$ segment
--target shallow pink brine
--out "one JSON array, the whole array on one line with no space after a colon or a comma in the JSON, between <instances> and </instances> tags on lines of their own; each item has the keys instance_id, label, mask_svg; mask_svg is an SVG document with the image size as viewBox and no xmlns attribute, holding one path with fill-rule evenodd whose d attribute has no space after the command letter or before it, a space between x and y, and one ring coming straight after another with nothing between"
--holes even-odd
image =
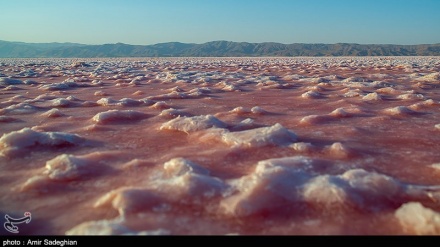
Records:
<instances>
[{"instance_id":1,"label":"shallow pink brine","mask_svg":"<svg viewBox=\"0 0 440 247\"><path fill-rule=\"evenodd\" d=\"M297 58L135 58L87 59L0 59L0 217L23 218L23 213L29 212L29 222L16 223L20 234L33 235L337 235L440 235L440 57L339 57L317 58L301 57ZM2 233L14 235L1 228Z\"/></svg>"}]
</instances>

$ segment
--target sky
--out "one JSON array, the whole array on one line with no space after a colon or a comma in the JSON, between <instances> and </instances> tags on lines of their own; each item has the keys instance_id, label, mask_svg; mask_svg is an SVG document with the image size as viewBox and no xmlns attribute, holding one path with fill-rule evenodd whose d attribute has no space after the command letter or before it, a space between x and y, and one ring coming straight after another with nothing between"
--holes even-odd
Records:
<instances>
[{"instance_id":1,"label":"sky","mask_svg":"<svg viewBox=\"0 0 440 247\"><path fill-rule=\"evenodd\" d=\"M263 42L275 42L287 44L296 43L325 43L330 44L341 43L376 44L429 44L440 43L440 0L0 0L0 40L38 43L59 42L69 42L87 44L104 44L120 42L130 44L145 45L169 42L198 43L221 40L256 43Z\"/></svg>"}]
</instances>

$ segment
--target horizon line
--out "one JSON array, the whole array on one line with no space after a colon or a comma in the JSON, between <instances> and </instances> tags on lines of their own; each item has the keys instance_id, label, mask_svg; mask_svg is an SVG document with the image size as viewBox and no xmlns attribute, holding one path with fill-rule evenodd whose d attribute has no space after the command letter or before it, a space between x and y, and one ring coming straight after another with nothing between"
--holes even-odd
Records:
<instances>
[{"instance_id":1,"label":"horizon line","mask_svg":"<svg viewBox=\"0 0 440 247\"><path fill-rule=\"evenodd\" d=\"M256 42L242 41L217 40L214 40L201 43L183 42L177 41L173 41L163 42L151 44L133 44L121 42L110 43L88 44L84 43L68 42L70 41L62 42L55 41L51 42L34 42L16 41L0 40L0 41L14 43L37 44L72 44L88 46L103 45L113 45L120 44L134 46L151 46L156 45L173 43L188 44L199 45L216 42L226 42L237 43L260 44L270 43L286 45L301 44L309 44L313 45L317 44L328 45L347 44L356 45L384 45L407 46L430 45L440 45L440 42L436 43L428 43L408 44L404 44L382 43L361 43L339 42L335 43L309 42L311 43L303 42L285 43L273 41Z\"/></svg>"}]
</instances>

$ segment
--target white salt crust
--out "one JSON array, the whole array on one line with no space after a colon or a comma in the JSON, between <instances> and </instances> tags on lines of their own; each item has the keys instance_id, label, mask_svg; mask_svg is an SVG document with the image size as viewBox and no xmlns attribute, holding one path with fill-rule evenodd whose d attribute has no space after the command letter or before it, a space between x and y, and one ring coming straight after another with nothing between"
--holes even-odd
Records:
<instances>
[{"instance_id":1,"label":"white salt crust","mask_svg":"<svg viewBox=\"0 0 440 247\"><path fill-rule=\"evenodd\" d=\"M160 114L158 115L163 117L170 118L183 117L187 115L188 114L180 110L172 108L168 109L162 110Z\"/></svg>"},{"instance_id":2,"label":"white salt crust","mask_svg":"<svg viewBox=\"0 0 440 247\"><path fill-rule=\"evenodd\" d=\"M440 213L433 210L429 208L425 207L419 202L410 202L404 204L398 209L395 212L395 216L401 225L407 232L407 234L426 235L440 235Z\"/></svg>"},{"instance_id":3,"label":"white salt crust","mask_svg":"<svg viewBox=\"0 0 440 247\"><path fill-rule=\"evenodd\" d=\"M167 109L171 107L172 106L170 106L164 101L159 101L151 105L152 108L159 109Z\"/></svg>"},{"instance_id":4,"label":"white salt crust","mask_svg":"<svg viewBox=\"0 0 440 247\"><path fill-rule=\"evenodd\" d=\"M139 100L135 100L130 98L124 98L119 100L115 100L109 97L106 98L102 98L100 99L96 102L98 105L105 106L126 106L124 107L132 106L138 106L142 104L144 104L145 103Z\"/></svg>"},{"instance_id":5,"label":"white salt crust","mask_svg":"<svg viewBox=\"0 0 440 247\"><path fill-rule=\"evenodd\" d=\"M63 116L64 112L75 116L75 109L60 109L75 106L133 107L154 105L148 111L159 110L157 120L192 116L171 107L182 107L181 99L197 99L212 93L234 92L231 94L244 95L251 90L292 89L293 94L304 98L290 98L305 105L313 98L354 97L340 102L329 103L361 105L379 111L374 113L406 117L420 113L420 123L424 112L429 117L439 104L435 92L439 83L438 58L330 58L242 59L230 58L161 60L110 60L82 63L66 59L50 61L45 60L30 70L23 60L3 60L0 65L7 69L0 71L0 90L6 95L0 107L0 121L8 130L16 124L21 126L33 117L54 127L63 119L43 119ZM261 213L268 220L264 231L273 232L280 222L269 216L303 203L309 208L319 208L313 217L328 213L333 218L335 212L345 219L357 218L343 210L348 208L380 214L389 214L388 202L396 199L398 203L410 200L395 210L395 220L407 234L439 235L438 209L434 203L439 201L438 187L405 184L388 175L356 168L359 160L342 159L356 153L347 142L316 146L312 143L298 142L290 130L274 126L260 127L273 116L263 116L267 111L254 110L246 104L231 111L223 121L234 123L188 131L195 140L208 141L233 147L260 147L272 144L281 148L271 148L279 157L296 153L324 156L332 160L322 160L305 157L295 165L292 160L284 163L277 159L263 160L255 165L266 162L274 164L231 179L217 179L208 169L188 160L176 159L164 163L153 176L148 175L140 184L122 188L108 186L110 199L98 207L111 207L120 211L122 215L150 210L162 217L175 208L191 208L191 212L184 212L188 218L206 214L224 221L225 215L218 215L217 210L229 217L246 217ZM50 184L60 186L87 182L83 181L70 182L99 174L100 167L92 157L63 154L43 161L40 175L32 177L26 182L26 189L45 188ZM7 133L0 138L0 151L3 156L19 159L31 152L57 150L61 147L82 145L84 140L70 142L59 136L50 139L50 133L71 134L59 132L43 132L33 127L34 134L4 138L13 132ZM85 235L143 235L167 234L171 231L152 227L142 231L131 229L125 220L104 220L84 222L65 233ZM305 116L301 123L310 125L356 116L351 107L339 108L326 108L330 114ZM122 87L125 95L145 95L143 99L122 99L100 98L110 96L104 92L115 85ZM91 135L97 130L104 136L106 130L113 130L120 126L109 126L97 122L79 129ZM154 164L149 157L143 161L134 161L118 168L132 172ZM88 87L99 96L92 101L81 101L67 94L80 95L81 87ZM325 217L306 223L314 228L327 227ZM131 117L116 117L106 123L132 123ZM167 88L159 92L140 87L158 83ZM435 176L440 168L438 163L423 166ZM330 72L332 67L340 69L341 75L318 76L318 73ZM427 131L440 130L440 124L431 121L426 125ZM16 146L6 147L7 139L22 139ZM287 70L278 76L267 76L271 70ZM33 90L39 89L48 93L35 97ZM302 224L295 219L291 223L292 230ZM14 79L27 76L39 81ZM396 102L409 103L404 106L394 107ZM374 106L389 103L380 110ZM205 164L224 169L213 162ZM216 99L221 94L200 101ZM364 68L372 70L367 74L362 72ZM59 83L58 78L71 78ZM300 126L299 131L310 128L306 126ZM386 74L397 68L400 72ZM94 212L86 212L84 216L89 217ZM166 101L156 103L152 98ZM341 119L349 124L352 119ZM218 70L219 66L224 66L224 71ZM189 145L201 145L198 141ZM48 82L39 82L46 77ZM387 207L384 213L380 207ZM25 144L29 139L33 144ZM309 114L318 114L312 110ZM291 74L297 72L305 75Z\"/></svg>"},{"instance_id":6,"label":"white salt crust","mask_svg":"<svg viewBox=\"0 0 440 247\"><path fill-rule=\"evenodd\" d=\"M51 106L54 107L68 107L73 106L73 102L67 99L63 98L59 98L51 100Z\"/></svg>"},{"instance_id":7,"label":"white salt crust","mask_svg":"<svg viewBox=\"0 0 440 247\"><path fill-rule=\"evenodd\" d=\"M428 190L437 188L428 188L406 185L388 176L379 173L369 172L363 169L350 169L334 175L326 174L324 169L335 165L327 161L297 156L275 159L271 159L258 162L254 171L250 174L229 182L233 191L230 197L225 198L221 203L221 207L226 214L242 217L265 212L276 211L280 208L294 207L298 203L306 203L311 207L325 208L325 210L355 207L364 209L375 208L377 201L386 201L407 194L428 197Z\"/></svg>"},{"instance_id":8,"label":"white salt crust","mask_svg":"<svg viewBox=\"0 0 440 247\"><path fill-rule=\"evenodd\" d=\"M436 164L432 164L431 167L439 171L440 171L440 163L434 163Z\"/></svg>"},{"instance_id":9,"label":"white salt crust","mask_svg":"<svg viewBox=\"0 0 440 247\"><path fill-rule=\"evenodd\" d=\"M124 187L111 191L99 198L94 207L111 207L118 210L120 217L143 211L153 211L166 205L185 204L194 207L204 207L203 199L221 199L217 209L222 213L234 217L245 217L265 212L276 212L282 207L284 211L304 203L311 207L327 210L342 210L352 208L361 208L365 210L376 210L378 200L383 201L392 201L410 194L414 198L432 198L432 191L440 189L434 186L421 186L404 184L386 175L361 169L341 169L345 166L338 166L328 160L313 159L301 156L289 157L265 160L258 162L253 172L242 177L223 181L210 175L209 170L183 158L172 159L164 164L159 176L155 176L145 187ZM329 174L329 169L335 171Z\"/></svg>"},{"instance_id":10,"label":"white salt crust","mask_svg":"<svg viewBox=\"0 0 440 247\"><path fill-rule=\"evenodd\" d=\"M235 131L240 131L252 129L258 127L258 123L257 125L254 120L250 118L246 118L234 126L233 126L232 130Z\"/></svg>"},{"instance_id":11,"label":"white salt crust","mask_svg":"<svg viewBox=\"0 0 440 247\"><path fill-rule=\"evenodd\" d=\"M68 90L74 88L87 86L86 84L78 83L72 80L68 80L70 79L67 80L62 82L57 83L43 84L38 87L39 89L47 91L53 91Z\"/></svg>"},{"instance_id":12,"label":"white salt crust","mask_svg":"<svg viewBox=\"0 0 440 247\"><path fill-rule=\"evenodd\" d=\"M304 93L300 96L303 98L308 99L316 99L321 97L321 94L319 92L313 91L309 91Z\"/></svg>"},{"instance_id":13,"label":"white salt crust","mask_svg":"<svg viewBox=\"0 0 440 247\"><path fill-rule=\"evenodd\" d=\"M99 124L110 124L117 123L123 121L138 121L146 118L149 116L146 114L138 111L130 110L110 110L105 112L101 112L95 115L92 119L95 122Z\"/></svg>"},{"instance_id":14,"label":"white salt crust","mask_svg":"<svg viewBox=\"0 0 440 247\"><path fill-rule=\"evenodd\" d=\"M65 232L66 235L81 235L102 236L125 235L135 235L148 236L165 235L169 235L172 233L168 230L164 229L151 230L143 231L135 231L131 229L124 225L123 219L118 218L116 219L85 222L80 224Z\"/></svg>"},{"instance_id":15,"label":"white salt crust","mask_svg":"<svg viewBox=\"0 0 440 247\"><path fill-rule=\"evenodd\" d=\"M47 161L45 166L46 170L45 172L50 179L55 180L65 181L78 179L87 173L87 167L91 163L86 159L71 155L64 154L58 156L51 160Z\"/></svg>"},{"instance_id":16,"label":"white salt crust","mask_svg":"<svg viewBox=\"0 0 440 247\"><path fill-rule=\"evenodd\" d=\"M416 79L422 81L435 82L440 83L440 72L434 72L436 73L431 73L418 78Z\"/></svg>"},{"instance_id":17,"label":"white salt crust","mask_svg":"<svg viewBox=\"0 0 440 247\"><path fill-rule=\"evenodd\" d=\"M29 128L23 128L23 129L5 134L0 138L0 155L10 157L14 157L19 154L26 151L30 148L42 146L43 147L75 146L84 143L85 139L75 134L72 134L60 132L38 132L33 130Z\"/></svg>"},{"instance_id":18,"label":"white salt crust","mask_svg":"<svg viewBox=\"0 0 440 247\"><path fill-rule=\"evenodd\" d=\"M372 92L374 93L370 93L362 97L363 100L368 101L377 101L382 100L382 97L376 92Z\"/></svg>"},{"instance_id":19,"label":"white salt crust","mask_svg":"<svg viewBox=\"0 0 440 247\"><path fill-rule=\"evenodd\" d=\"M55 118L65 116L60 110L56 108L52 108L52 109L45 112L40 115L42 116L50 118Z\"/></svg>"},{"instance_id":20,"label":"white salt crust","mask_svg":"<svg viewBox=\"0 0 440 247\"><path fill-rule=\"evenodd\" d=\"M162 170L161 175L157 177L145 187L123 187L109 192L100 198L94 205L94 207L100 207L111 206L118 211L121 216L144 210L151 210L165 203L178 203L189 204L195 206L199 206L203 205L203 200L211 199L220 196L227 189L227 185L220 179L210 176L210 171L188 160L181 158L176 158L164 163Z\"/></svg>"},{"instance_id":21,"label":"white salt crust","mask_svg":"<svg viewBox=\"0 0 440 247\"><path fill-rule=\"evenodd\" d=\"M0 111L9 114L18 115L25 114L29 114L37 112L39 109L39 108L29 103L20 103L12 105L11 105L1 110Z\"/></svg>"},{"instance_id":22,"label":"white salt crust","mask_svg":"<svg viewBox=\"0 0 440 247\"><path fill-rule=\"evenodd\" d=\"M253 147L261 147L269 145L286 146L297 141L297 135L293 132L285 128L280 124L278 123L272 126L234 132L230 132L226 130L222 130L221 132L213 132L215 138L219 139L226 144L230 146ZM204 138L208 137L212 133L208 133Z\"/></svg>"},{"instance_id":23,"label":"white salt crust","mask_svg":"<svg viewBox=\"0 0 440 247\"><path fill-rule=\"evenodd\" d=\"M310 143L298 142L299 143L294 143L288 146L295 150L299 152L308 152L313 151L316 147Z\"/></svg>"},{"instance_id":24,"label":"white salt crust","mask_svg":"<svg viewBox=\"0 0 440 247\"><path fill-rule=\"evenodd\" d=\"M184 132L189 133L207 129L212 128L225 128L227 125L223 122L215 117L211 115L203 115L205 116L184 117L180 117L180 116L161 125L160 130L175 130Z\"/></svg>"},{"instance_id":25,"label":"white salt crust","mask_svg":"<svg viewBox=\"0 0 440 247\"><path fill-rule=\"evenodd\" d=\"M69 182L89 179L98 176L113 169L106 165L105 164L107 160L113 159L120 154L117 152L111 151L109 152L95 152L84 155L61 154L52 159L48 160L45 165L43 172L28 179L21 187L21 191L27 191L31 190L40 191L47 191L52 182L61 182L60 185L67 185Z\"/></svg>"},{"instance_id":26,"label":"white salt crust","mask_svg":"<svg viewBox=\"0 0 440 247\"><path fill-rule=\"evenodd\" d=\"M352 114L348 112L343 108L338 108L336 109L329 114L327 115L338 118L343 118L352 116Z\"/></svg>"},{"instance_id":27,"label":"white salt crust","mask_svg":"<svg viewBox=\"0 0 440 247\"><path fill-rule=\"evenodd\" d=\"M343 158L347 157L352 156L355 154L354 150L353 150L349 148L345 145L339 142L336 142L331 145L326 147L325 149L328 153L334 157Z\"/></svg>"},{"instance_id":28,"label":"white salt crust","mask_svg":"<svg viewBox=\"0 0 440 247\"><path fill-rule=\"evenodd\" d=\"M385 113L389 115L396 116L405 116L413 114L414 114L418 113L412 110L407 107L403 106L396 106L398 107L389 108L384 110L384 114Z\"/></svg>"}]
</instances>

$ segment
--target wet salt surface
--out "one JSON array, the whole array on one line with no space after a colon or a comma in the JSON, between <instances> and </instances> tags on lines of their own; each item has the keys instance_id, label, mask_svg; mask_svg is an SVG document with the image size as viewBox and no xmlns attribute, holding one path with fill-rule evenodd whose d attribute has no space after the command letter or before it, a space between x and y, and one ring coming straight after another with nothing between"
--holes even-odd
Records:
<instances>
[{"instance_id":1,"label":"wet salt surface","mask_svg":"<svg viewBox=\"0 0 440 247\"><path fill-rule=\"evenodd\" d=\"M35 235L110 235L261 234L311 235L336 234L440 234L440 154L438 150L440 139L440 59L436 57L347 57L343 58L171 58L149 59L0 59L0 135L0 213L19 216L28 211L32 213L32 222L20 229L20 233Z\"/></svg>"}]
</instances>

